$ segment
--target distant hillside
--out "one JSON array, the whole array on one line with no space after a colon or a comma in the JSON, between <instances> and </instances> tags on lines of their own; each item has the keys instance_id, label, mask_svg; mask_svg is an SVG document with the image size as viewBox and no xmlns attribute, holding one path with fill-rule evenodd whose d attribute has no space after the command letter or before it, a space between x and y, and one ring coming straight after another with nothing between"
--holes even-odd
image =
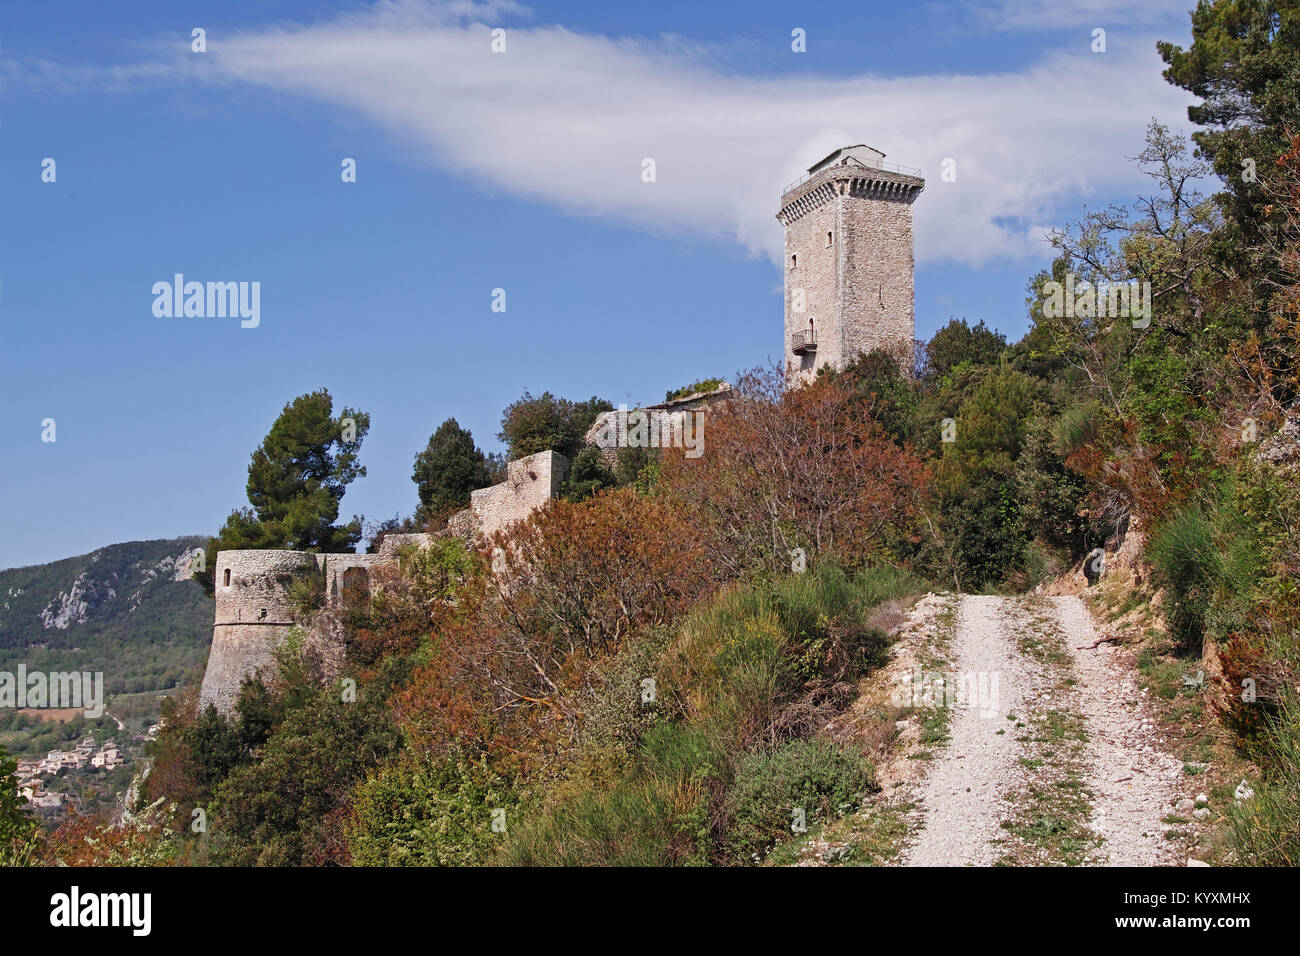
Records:
<instances>
[{"instance_id":1,"label":"distant hillside","mask_svg":"<svg viewBox=\"0 0 1300 956\"><path fill-rule=\"evenodd\" d=\"M35 566L0 571L0 670L12 671L23 662L29 671L70 670L104 671L106 692L112 693L162 690L199 675L211 639L213 604L189 577L188 563L191 550L204 545L205 538L192 536L173 539L129 542L107 546L89 554Z\"/></svg>"}]
</instances>

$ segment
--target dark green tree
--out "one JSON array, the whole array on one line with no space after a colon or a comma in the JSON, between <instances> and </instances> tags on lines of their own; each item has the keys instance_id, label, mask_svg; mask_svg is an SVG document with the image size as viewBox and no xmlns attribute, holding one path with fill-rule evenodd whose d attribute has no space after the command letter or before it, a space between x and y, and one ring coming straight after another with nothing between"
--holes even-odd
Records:
<instances>
[{"instance_id":1,"label":"dark green tree","mask_svg":"<svg viewBox=\"0 0 1300 956\"><path fill-rule=\"evenodd\" d=\"M246 759L247 752L235 728L210 703L184 732L183 740L188 753L186 768L198 799L202 801L209 800L216 788L234 768Z\"/></svg>"},{"instance_id":2,"label":"dark green tree","mask_svg":"<svg viewBox=\"0 0 1300 956\"><path fill-rule=\"evenodd\" d=\"M955 545L956 575L962 589L978 589L995 585L1022 568L1030 533L1016 479L1016 463L1025 445L1033 414L1041 408L1038 399L1041 386L1036 380L1010 369L987 374L962 404L954 418L956 440L942 444L943 455L936 468L937 485L949 535Z\"/></svg>"},{"instance_id":3,"label":"dark green tree","mask_svg":"<svg viewBox=\"0 0 1300 956\"><path fill-rule=\"evenodd\" d=\"M609 402L594 396L583 402L575 402L554 396L549 391L536 398L526 391L523 396L504 410L499 438L508 445L509 455L512 460L552 449L572 460L585 443L585 435L601 412L614 409Z\"/></svg>"},{"instance_id":4,"label":"dark green tree","mask_svg":"<svg viewBox=\"0 0 1300 956\"><path fill-rule=\"evenodd\" d=\"M449 418L440 425L431 437L426 448L416 455L412 477L417 487L422 517L427 520L467 506L472 491L492 484L492 476L486 456L475 444L471 432L460 427L455 418Z\"/></svg>"},{"instance_id":5,"label":"dark green tree","mask_svg":"<svg viewBox=\"0 0 1300 956\"><path fill-rule=\"evenodd\" d=\"M211 593L216 555L219 550L269 548L332 552L349 551L361 537L361 520L356 517L348 524L338 525L339 504L350 482L367 473L357 458L371 419L367 413L346 408L335 417L330 393L324 388L297 398L286 405L260 447L251 455L247 492L251 508L236 509L208 545L205 570L194 575Z\"/></svg>"},{"instance_id":6,"label":"dark green tree","mask_svg":"<svg viewBox=\"0 0 1300 956\"><path fill-rule=\"evenodd\" d=\"M1268 194L1267 185L1300 120L1300 3L1291 0L1201 0L1191 14L1193 43L1187 49L1166 41L1156 45L1167 66L1164 78L1202 99L1188 109L1189 119L1201 128L1192 136L1200 151L1223 179L1227 190L1217 197L1228 222L1217 243L1223 255L1241 268L1262 267L1270 274L1277 266L1263 239L1270 227L1281 222L1282 211Z\"/></svg>"},{"instance_id":7,"label":"dark green tree","mask_svg":"<svg viewBox=\"0 0 1300 956\"><path fill-rule=\"evenodd\" d=\"M19 794L16 774L17 762L0 747L0 863L7 864L21 845L25 844L38 827L38 823L26 806L27 800Z\"/></svg>"},{"instance_id":8,"label":"dark green tree","mask_svg":"<svg viewBox=\"0 0 1300 956\"><path fill-rule=\"evenodd\" d=\"M332 829L342 825L338 811L345 809L357 783L398 749L401 743L388 708L364 695L356 703L343 702L336 687L324 687L311 700L289 712L268 739L258 762L241 764L232 771L218 790L218 829L229 841L223 849L223 862L233 865L317 865L339 861Z\"/></svg>"},{"instance_id":9,"label":"dark green tree","mask_svg":"<svg viewBox=\"0 0 1300 956\"><path fill-rule=\"evenodd\" d=\"M925 378L933 380L942 378L955 368L965 363L975 366L997 365L1001 355L1008 345L1004 335L988 328L982 320L974 326L970 326L965 319L953 319L935 333L927 346L925 364Z\"/></svg>"},{"instance_id":10,"label":"dark green tree","mask_svg":"<svg viewBox=\"0 0 1300 956\"><path fill-rule=\"evenodd\" d=\"M863 404L871 418L900 446L907 442L916 443L919 424L918 413L918 399L915 385L900 369L897 361L889 352L879 349L859 356L839 373L825 365L820 373L833 378L842 378L851 383L856 401Z\"/></svg>"},{"instance_id":11,"label":"dark green tree","mask_svg":"<svg viewBox=\"0 0 1300 956\"><path fill-rule=\"evenodd\" d=\"M564 485L563 497L572 501L582 501L604 489L613 487L618 483L613 471L606 462L600 449L593 447L585 447L578 452L573 461Z\"/></svg>"}]
</instances>

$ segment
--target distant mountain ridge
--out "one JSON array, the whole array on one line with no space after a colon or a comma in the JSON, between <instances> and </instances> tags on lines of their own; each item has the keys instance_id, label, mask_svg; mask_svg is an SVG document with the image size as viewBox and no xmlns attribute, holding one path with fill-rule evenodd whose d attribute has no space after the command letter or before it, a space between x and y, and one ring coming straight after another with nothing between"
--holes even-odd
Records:
<instances>
[{"instance_id":1,"label":"distant mountain ridge","mask_svg":"<svg viewBox=\"0 0 1300 956\"><path fill-rule=\"evenodd\" d=\"M206 544L205 536L127 542L103 547L87 554L43 564L0 571L0 670L14 671L20 662L30 671L69 670L103 671L108 693L162 690L200 676L212 632L212 604L197 583L189 579L190 553Z\"/></svg>"}]
</instances>

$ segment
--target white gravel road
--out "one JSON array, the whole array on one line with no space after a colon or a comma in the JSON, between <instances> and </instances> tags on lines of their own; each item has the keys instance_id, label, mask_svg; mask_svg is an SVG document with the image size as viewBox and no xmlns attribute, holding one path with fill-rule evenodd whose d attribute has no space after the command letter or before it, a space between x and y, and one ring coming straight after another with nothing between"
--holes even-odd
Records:
<instances>
[{"instance_id":1,"label":"white gravel road","mask_svg":"<svg viewBox=\"0 0 1300 956\"><path fill-rule=\"evenodd\" d=\"M923 814L924 825L903 855L903 866L989 865L1006 852L995 840L1006 835L999 825L1009 814L1005 800L1026 774L1018 760L1024 751L1008 715L1023 716L1051 695L1059 677L1017 647L1016 629L1036 626L1022 599L964 594L960 601L950 652L952 670L959 675L997 675L996 707L972 699L960 700L951 715L949 742L935 752L934 760L913 791ZM1089 825L1105 839L1100 848L1088 855L1092 865L1153 865L1174 863L1160 821L1177 795L1181 764L1162 749L1148 703L1139 690L1134 669L1111 644L1081 651L1099 639L1087 610L1076 596L1048 599L1073 659L1068 663L1076 682L1068 697L1084 718L1088 739L1084 755L1084 776L1095 795Z\"/></svg>"},{"instance_id":2,"label":"white gravel road","mask_svg":"<svg viewBox=\"0 0 1300 956\"><path fill-rule=\"evenodd\" d=\"M1168 813L1183 781L1182 763L1167 752L1158 736L1150 703L1138 685L1136 668L1124 657L1126 652L1110 643L1090 648L1099 639L1087 610L1077 596L1051 598L1072 653L1081 710L1088 724L1089 786L1094 793L1091 826L1105 837L1097 863L1129 866L1178 865L1173 844L1162 837L1168 827L1160 822Z\"/></svg>"}]
</instances>

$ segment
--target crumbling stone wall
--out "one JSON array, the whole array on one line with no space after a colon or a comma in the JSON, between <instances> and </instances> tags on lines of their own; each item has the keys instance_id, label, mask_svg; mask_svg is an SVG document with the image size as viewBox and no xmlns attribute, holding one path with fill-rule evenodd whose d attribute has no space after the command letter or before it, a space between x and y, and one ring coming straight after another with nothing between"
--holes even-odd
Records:
<instances>
[{"instance_id":1,"label":"crumbling stone wall","mask_svg":"<svg viewBox=\"0 0 1300 956\"><path fill-rule=\"evenodd\" d=\"M380 569L397 567L400 549L406 546L428 547L432 537L427 534L386 535L377 554L320 554L282 550L234 550L218 552L215 573L215 612L212 644L200 694L200 707L214 704L221 713L232 713L243 681L261 669L268 674L274 666L274 654L296 624L303 626L307 648L319 654L328 675L336 673L343 656L342 635L323 618L302 621L289 591L296 578L315 572L323 577L323 608L340 608L350 593L369 593L372 575ZM471 507L452 521L465 538L489 535L527 517L535 509L558 494L570 462L562 455L550 450L509 463L507 481L472 493Z\"/></svg>"},{"instance_id":2,"label":"crumbling stone wall","mask_svg":"<svg viewBox=\"0 0 1300 956\"><path fill-rule=\"evenodd\" d=\"M380 545L379 556L394 560L398 555L399 550L407 547L426 548L432 543L433 536L426 533L414 533L410 534L392 534L386 535Z\"/></svg>"},{"instance_id":3,"label":"crumbling stone wall","mask_svg":"<svg viewBox=\"0 0 1300 956\"><path fill-rule=\"evenodd\" d=\"M302 620L289 591L296 579L318 573L323 582L323 608L340 608L351 584L356 593L369 595L371 571L396 563L396 541L385 554L321 554L283 550L234 550L218 552L215 576L215 609L213 639L200 693L200 707L214 704L223 714L232 712L243 680L261 670L269 674L274 668L274 654L296 624L304 628L306 648L318 654L328 675L336 672L342 661L341 637L322 622ZM425 535L395 536L422 539Z\"/></svg>"},{"instance_id":4,"label":"crumbling stone wall","mask_svg":"<svg viewBox=\"0 0 1300 956\"><path fill-rule=\"evenodd\" d=\"M488 536L526 517L548 500L558 496L562 483L568 472L569 460L551 449L509 463L507 467L507 480L499 484L471 492L472 525L475 532L483 536Z\"/></svg>"},{"instance_id":5,"label":"crumbling stone wall","mask_svg":"<svg viewBox=\"0 0 1300 956\"><path fill-rule=\"evenodd\" d=\"M288 589L296 577L324 570L325 555L283 550L232 550L218 552L215 571L215 610L213 639L200 693L200 707L214 704L223 714L232 712L243 680L262 668L268 670L273 666L275 649L286 639L295 622L296 614Z\"/></svg>"}]
</instances>

